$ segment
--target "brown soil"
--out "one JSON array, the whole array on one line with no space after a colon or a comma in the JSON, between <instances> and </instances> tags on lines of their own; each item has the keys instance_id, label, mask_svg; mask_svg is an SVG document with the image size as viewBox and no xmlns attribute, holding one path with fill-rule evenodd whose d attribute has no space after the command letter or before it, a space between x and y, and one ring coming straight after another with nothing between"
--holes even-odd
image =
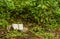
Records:
<instances>
[{"instance_id":1,"label":"brown soil","mask_svg":"<svg viewBox=\"0 0 60 39\"><path fill-rule=\"evenodd\" d=\"M8 33L7 30L0 27L0 38L4 36Z\"/></svg>"}]
</instances>

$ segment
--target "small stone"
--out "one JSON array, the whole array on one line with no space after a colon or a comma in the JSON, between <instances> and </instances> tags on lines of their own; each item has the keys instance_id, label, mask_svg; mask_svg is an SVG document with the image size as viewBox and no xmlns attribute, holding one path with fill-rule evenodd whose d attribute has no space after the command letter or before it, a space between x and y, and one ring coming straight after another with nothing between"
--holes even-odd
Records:
<instances>
[{"instance_id":1,"label":"small stone","mask_svg":"<svg viewBox=\"0 0 60 39\"><path fill-rule=\"evenodd\" d=\"M8 32L11 30L12 26L10 25L8 26L7 27Z\"/></svg>"},{"instance_id":2,"label":"small stone","mask_svg":"<svg viewBox=\"0 0 60 39\"><path fill-rule=\"evenodd\" d=\"M27 26L26 28L25 26L22 31L21 29L22 32L27 32L28 30Z\"/></svg>"}]
</instances>

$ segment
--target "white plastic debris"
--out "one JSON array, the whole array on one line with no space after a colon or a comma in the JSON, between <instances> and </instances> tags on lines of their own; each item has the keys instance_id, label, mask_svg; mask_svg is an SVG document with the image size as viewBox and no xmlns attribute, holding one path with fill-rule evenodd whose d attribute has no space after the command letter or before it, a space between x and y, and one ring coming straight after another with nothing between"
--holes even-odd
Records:
<instances>
[{"instance_id":1,"label":"white plastic debris","mask_svg":"<svg viewBox=\"0 0 60 39\"><path fill-rule=\"evenodd\" d=\"M13 29L17 29L18 31L18 24L12 24Z\"/></svg>"},{"instance_id":2,"label":"white plastic debris","mask_svg":"<svg viewBox=\"0 0 60 39\"><path fill-rule=\"evenodd\" d=\"M18 28L19 30L23 30L23 24L18 24Z\"/></svg>"},{"instance_id":3,"label":"white plastic debris","mask_svg":"<svg viewBox=\"0 0 60 39\"><path fill-rule=\"evenodd\" d=\"M12 24L13 29L19 30L23 30L23 24Z\"/></svg>"},{"instance_id":4,"label":"white plastic debris","mask_svg":"<svg viewBox=\"0 0 60 39\"><path fill-rule=\"evenodd\" d=\"M23 28L23 24L12 24L12 28L15 30L19 30L23 32L27 32L28 30L28 28L24 27Z\"/></svg>"}]
</instances>

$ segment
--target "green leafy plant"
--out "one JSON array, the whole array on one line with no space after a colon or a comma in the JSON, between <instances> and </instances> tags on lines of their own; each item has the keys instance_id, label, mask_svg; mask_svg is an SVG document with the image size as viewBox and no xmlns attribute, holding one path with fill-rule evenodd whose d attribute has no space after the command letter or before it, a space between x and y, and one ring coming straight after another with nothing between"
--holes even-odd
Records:
<instances>
[{"instance_id":1,"label":"green leafy plant","mask_svg":"<svg viewBox=\"0 0 60 39\"><path fill-rule=\"evenodd\" d=\"M35 27L31 29L32 30L29 30L37 36L39 36L43 34L44 33L44 29L43 28Z\"/></svg>"},{"instance_id":2,"label":"green leafy plant","mask_svg":"<svg viewBox=\"0 0 60 39\"><path fill-rule=\"evenodd\" d=\"M0 27L6 28L8 26L8 22L6 20L2 19L0 19Z\"/></svg>"},{"instance_id":3,"label":"green leafy plant","mask_svg":"<svg viewBox=\"0 0 60 39\"><path fill-rule=\"evenodd\" d=\"M60 23L60 0L0 0L0 17L1 21L0 19L0 25L1 27L5 27L10 23L19 23L17 22L21 23L19 22L20 20L23 24L23 20L24 21L32 23L35 23L40 26L42 27L40 28L35 28L38 26L34 27L33 26L32 32L33 32L37 35L41 33L39 32L43 33L44 31L44 29L54 31L56 28L57 30L57 28ZM31 25L31 27L32 27L32 26Z\"/></svg>"}]
</instances>

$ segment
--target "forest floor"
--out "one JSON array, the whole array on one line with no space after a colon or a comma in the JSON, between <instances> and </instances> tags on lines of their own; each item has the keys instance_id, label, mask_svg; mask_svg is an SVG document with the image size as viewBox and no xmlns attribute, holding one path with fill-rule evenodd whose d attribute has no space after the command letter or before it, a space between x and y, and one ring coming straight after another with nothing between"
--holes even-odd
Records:
<instances>
[{"instance_id":1,"label":"forest floor","mask_svg":"<svg viewBox=\"0 0 60 39\"><path fill-rule=\"evenodd\" d=\"M15 31L15 30L10 31L9 33L6 29L0 27L0 39L60 39L60 27L57 28L55 31L44 31L44 33L40 34L41 33L41 31L40 32L38 31L38 32L36 31L36 32L33 32L33 31L28 31L24 33L25 32ZM29 30L32 29L33 27L31 28L31 27L28 27L29 28ZM43 30L42 30L43 31ZM36 32L37 32L37 33ZM38 33L38 34L37 33Z\"/></svg>"}]
</instances>

